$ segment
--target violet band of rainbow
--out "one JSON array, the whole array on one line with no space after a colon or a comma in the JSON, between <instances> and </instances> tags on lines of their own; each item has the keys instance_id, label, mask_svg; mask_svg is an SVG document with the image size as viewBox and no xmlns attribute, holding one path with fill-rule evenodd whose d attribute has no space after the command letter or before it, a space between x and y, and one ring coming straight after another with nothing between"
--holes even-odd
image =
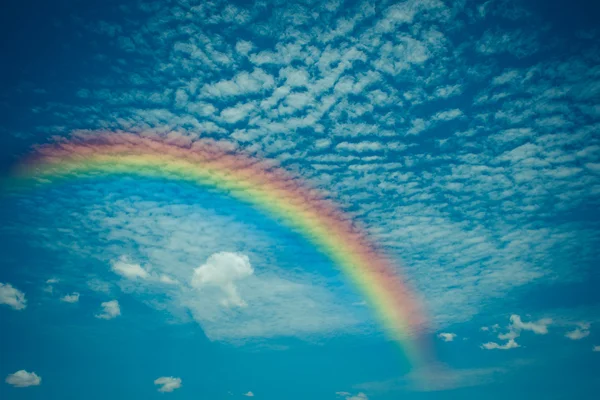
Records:
<instances>
[{"instance_id":1,"label":"violet band of rainbow","mask_svg":"<svg viewBox=\"0 0 600 400\"><path fill-rule=\"evenodd\" d=\"M93 176L132 174L145 177L156 177L179 181L185 181L216 188L273 216L291 228L297 230L334 263L359 290L373 310L389 338L398 342L411 364L416 367L425 363L428 351L421 342L420 330L425 327L425 318L417 298L388 259L374 245L363 231L356 227L352 220L318 192L269 161L255 159L242 154L225 151L216 145L200 141L184 146L174 145L159 137L147 137L126 133L102 133L41 146L29 157L17 166L13 179L28 181L35 185Z\"/></svg>"}]
</instances>

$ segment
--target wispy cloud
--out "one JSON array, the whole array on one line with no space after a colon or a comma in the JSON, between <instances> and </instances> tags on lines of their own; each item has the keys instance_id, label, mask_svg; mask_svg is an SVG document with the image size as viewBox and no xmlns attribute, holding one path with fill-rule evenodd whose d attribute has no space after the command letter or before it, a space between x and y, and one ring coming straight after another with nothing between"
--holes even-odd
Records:
<instances>
[{"instance_id":1,"label":"wispy cloud","mask_svg":"<svg viewBox=\"0 0 600 400\"><path fill-rule=\"evenodd\" d=\"M163 393L168 392L172 392L177 389L181 388L182 384L181 378L175 377L169 376L171 377L161 377L157 378L154 382L155 385L159 385L158 391Z\"/></svg>"},{"instance_id":2,"label":"wispy cloud","mask_svg":"<svg viewBox=\"0 0 600 400\"><path fill-rule=\"evenodd\" d=\"M566 333L565 336L566 337L572 340L580 340L590 335L590 326L592 326L588 323L579 323L577 327L573 330Z\"/></svg>"}]
</instances>

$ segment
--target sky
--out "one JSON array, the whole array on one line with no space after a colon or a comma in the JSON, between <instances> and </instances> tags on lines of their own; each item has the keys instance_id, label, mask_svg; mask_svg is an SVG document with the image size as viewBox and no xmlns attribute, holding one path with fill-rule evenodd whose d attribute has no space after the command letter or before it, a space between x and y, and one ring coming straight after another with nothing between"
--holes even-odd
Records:
<instances>
[{"instance_id":1,"label":"sky","mask_svg":"<svg viewBox=\"0 0 600 400\"><path fill-rule=\"evenodd\" d=\"M260 399L321 400L597 398L600 387L600 212L600 30L593 26L600 16L600 5L584 0L226 1L126 1L66 0L54 2L8 0L0 17L0 282L0 399ZM428 323L399 340L390 337L365 292L306 234L232 193L167 177L79 174L60 182L15 192L6 184L26 157L40 145L125 133L188 149L210 143L228 152L271 163L334 204L391 263L421 306ZM433 357L424 365L414 362L401 343L415 336L422 337Z\"/></svg>"}]
</instances>

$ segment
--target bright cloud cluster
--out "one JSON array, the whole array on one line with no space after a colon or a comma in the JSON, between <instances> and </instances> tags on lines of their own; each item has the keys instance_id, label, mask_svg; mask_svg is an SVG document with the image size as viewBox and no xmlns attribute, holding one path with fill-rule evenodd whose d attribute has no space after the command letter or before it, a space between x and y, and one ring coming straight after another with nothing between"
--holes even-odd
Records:
<instances>
[{"instance_id":1,"label":"bright cloud cluster","mask_svg":"<svg viewBox=\"0 0 600 400\"><path fill-rule=\"evenodd\" d=\"M510 318L510 323L508 326L508 332L498 334L498 339L503 340L507 340L507 342L503 345L493 342L484 343L481 347L488 350L494 349L507 350L520 347L520 345L514 340L521 335L522 331L530 331L539 335L544 335L548 333L548 325L552 324L552 319L546 318L533 322L523 322L520 316L513 314Z\"/></svg>"}]
</instances>

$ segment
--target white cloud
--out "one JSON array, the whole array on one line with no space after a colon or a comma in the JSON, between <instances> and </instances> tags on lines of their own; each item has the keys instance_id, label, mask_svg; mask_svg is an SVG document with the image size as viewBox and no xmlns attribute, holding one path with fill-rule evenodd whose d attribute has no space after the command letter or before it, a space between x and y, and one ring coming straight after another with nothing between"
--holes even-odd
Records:
<instances>
[{"instance_id":1,"label":"white cloud","mask_svg":"<svg viewBox=\"0 0 600 400\"><path fill-rule=\"evenodd\" d=\"M507 350L520 347L520 345L513 339L509 339L508 342L503 345L499 345L499 344L494 342L490 342L482 344L482 348L490 350L492 349Z\"/></svg>"},{"instance_id":2,"label":"white cloud","mask_svg":"<svg viewBox=\"0 0 600 400\"><path fill-rule=\"evenodd\" d=\"M111 301L100 303L103 310L100 314L94 315L100 319L106 319L106 320L115 318L121 314L120 306L117 300L111 300Z\"/></svg>"},{"instance_id":3,"label":"white cloud","mask_svg":"<svg viewBox=\"0 0 600 400\"><path fill-rule=\"evenodd\" d=\"M41 384L41 378L34 372L28 372L25 370L20 370L16 372L8 375L5 381L9 384L19 388L33 386L37 386Z\"/></svg>"},{"instance_id":4,"label":"white cloud","mask_svg":"<svg viewBox=\"0 0 600 400\"><path fill-rule=\"evenodd\" d=\"M580 340L590 335L590 324L588 323L579 323L577 328L573 330L566 333L565 336L566 337L572 340Z\"/></svg>"},{"instance_id":5,"label":"white cloud","mask_svg":"<svg viewBox=\"0 0 600 400\"><path fill-rule=\"evenodd\" d=\"M182 382L181 378L171 377L158 377L154 382L155 385L162 385L158 390L160 392L172 392L176 389L180 388L182 386Z\"/></svg>"},{"instance_id":6,"label":"white cloud","mask_svg":"<svg viewBox=\"0 0 600 400\"><path fill-rule=\"evenodd\" d=\"M249 391L247 393L243 394L244 396L249 397L254 397L254 396L253 392Z\"/></svg>"},{"instance_id":7,"label":"white cloud","mask_svg":"<svg viewBox=\"0 0 600 400\"><path fill-rule=\"evenodd\" d=\"M234 124L243 120L248 117L249 113L255 108L255 105L251 103L247 103L245 104L239 104L232 107L228 107L221 111L220 116L223 121L229 124Z\"/></svg>"},{"instance_id":8,"label":"white cloud","mask_svg":"<svg viewBox=\"0 0 600 400\"><path fill-rule=\"evenodd\" d=\"M63 296L60 300L64 302L71 303L75 303L79 301L80 293L76 292L74 292L74 293Z\"/></svg>"},{"instance_id":9,"label":"white cloud","mask_svg":"<svg viewBox=\"0 0 600 400\"><path fill-rule=\"evenodd\" d=\"M368 400L368 396L364 393L360 392L355 395L353 395L349 392L336 392L336 395L344 398L344 400Z\"/></svg>"},{"instance_id":10,"label":"white cloud","mask_svg":"<svg viewBox=\"0 0 600 400\"><path fill-rule=\"evenodd\" d=\"M438 336L439 338L446 342L450 342L454 340L454 337L455 339L457 335L454 333L444 333L446 332L438 334Z\"/></svg>"},{"instance_id":11,"label":"white cloud","mask_svg":"<svg viewBox=\"0 0 600 400\"><path fill-rule=\"evenodd\" d=\"M0 283L0 304L5 304L11 307L16 310L21 310L26 308L27 301L25 298L25 294L8 283Z\"/></svg>"},{"instance_id":12,"label":"white cloud","mask_svg":"<svg viewBox=\"0 0 600 400\"><path fill-rule=\"evenodd\" d=\"M594 346L592 349L593 352L600 352L600 346Z\"/></svg>"},{"instance_id":13,"label":"white cloud","mask_svg":"<svg viewBox=\"0 0 600 400\"><path fill-rule=\"evenodd\" d=\"M225 98L246 95L270 89L274 87L274 78L261 69L257 68L251 73L244 71L240 72L230 80L222 80L213 84L205 85L201 90L201 96L206 97Z\"/></svg>"},{"instance_id":14,"label":"white cloud","mask_svg":"<svg viewBox=\"0 0 600 400\"><path fill-rule=\"evenodd\" d=\"M336 145L336 149L345 151L356 152L373 152L380 151L384 149L384 145L378 142L363 141L363 142L352 143L350 142L342 142Z\"/></svg>"},{"instance_id":15,"label":"white cloud","mask_svg":"<svg viewBox=\"0 0 600 400\"><path fill-rule=\"evenodd\" d=\"M253 275L254 271L247 256L242 254L227 252L220 252L212 255L207 259L206 263L194 269L191 284L193 287L200 290L207 286L216 286L223 292L224 297L221 301L221 305L228 306L246 307L246 303L241 298L235 285L235 281L243 279Z\"/></svg>"},{"instance_id":16,"label":"white cloud","mask_svg":"<svg viewBox=\"0 0 600 400\"><path fill-rule=\"evenodd\" d=\"M436 113L433 117L434 120L448 121L453 120L462 116L463 114L461 110L459 109L449 109L451 110L447 110Z\"/></svg>"},{"instance_id":17,"label":"white cloud","mask_svg":"<svg viewBox=\"0 0 600 400\"><path fill-rule=\"evenodd\" d=\"M535 322L530 322L524 323L519 315L511 315L510 319L511 325L510 324L511 330L518 331L524 330L533 332L536 334L548 334L548 325L552 324L552 319L547 318L539 320Z\"/></svg>"},{"instance_id":18,"label":"white cloud","mask_svg":"<svg viewBox=\"0 0 600 400\"><path fill-rule=\"evenodd\" d=\"M138 264L127 261L127 257L123 256L117 261L113 261L111 269L118 274L130 280L142 280L151 283L161 283L169 285L176 285L180 283L177 280L165 274L159 274L155 272L150 272ZM106 290L107 288L96 285L96 289L102 289Z\"/></svg>"},{"instance_id":19,"label":"white cloud","mask_svg":"<svg viewBox=\"0 0 600 400\"><path fill-rule=\"evenodd\" d=\"M111 268L114 272L128 279L136 279L138 278L143 279L147 279L149 276L149 274L141 265L133 263L128 262L127 258L123 257L117 261L113 262Z\"/></svg>"},{"instance_id":20,"label":"white cloud","mask_svg":"<svg viewBox=\"0 0 600 400\"><path fill-rule=\"evenodd\" d=\"M428 122L421 118L417 118L412 121L412 125L411 127L407 132L407 134L412 135L416 135L422 132L427 129L430 125L430 122Z\"/></svg>"},{"instance_id":21,"label":"white cloud","mask_svg":"<svg viewBox=\"0 0 600 400\"><path fill-rule=\"evenodd\" d=\"M507 340L507 342L503 345L493 342L489 342L482 345L481 347L488 350L495 349L506 350L516 348L521 346L514 340L520 336L522 331L530 331L539 335L544 335L548 333L548 325L552 324L552 319L546 318L533 322L523 322L519 315L513 314L510 318L510 323L508 327L508 332L498 334L498 338L502 340ZM498 328L496 323L493 327L495 332Z\"/></svg>"}]
</instances>

